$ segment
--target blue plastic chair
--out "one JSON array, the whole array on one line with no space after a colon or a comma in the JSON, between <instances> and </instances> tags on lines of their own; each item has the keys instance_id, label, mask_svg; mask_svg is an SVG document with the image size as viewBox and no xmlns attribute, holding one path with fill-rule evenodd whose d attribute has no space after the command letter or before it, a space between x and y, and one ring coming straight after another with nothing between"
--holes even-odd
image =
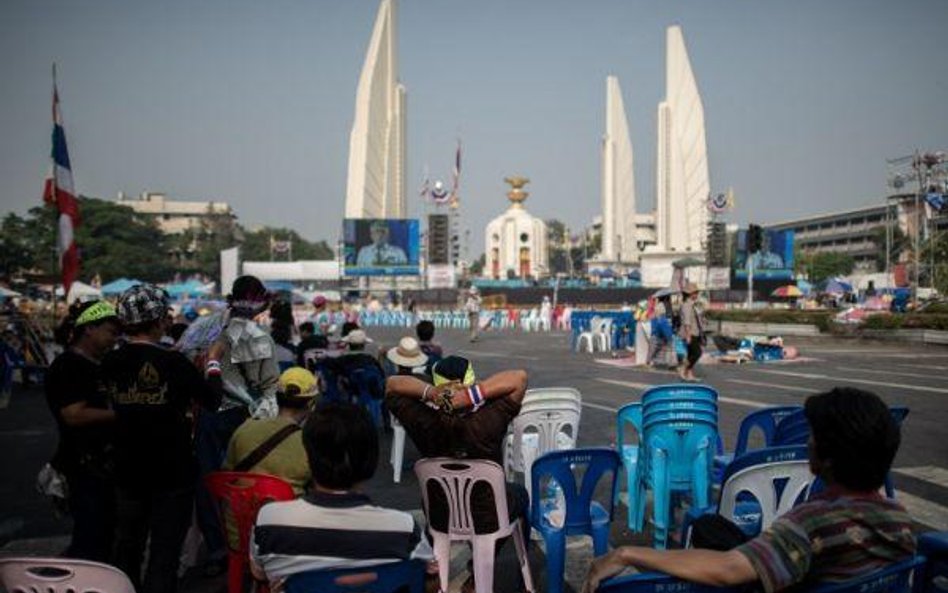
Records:
<instances>
[{"instance_id":1,"label":"blue plastic chair","mask_svg":"<svg viewBox=\"0 0 948 593\"><path fill-rule=\"evenodd\" d=\"M917 556L866 575L841 583L831 583L803 589L808 593L908 593L917 589L912 586L912 576L917 583L922 579L926 560L923 556ZM612 578L600 584L596 592L600 593L747 593L748 587L714 587L681 580L663 573L649 572Z\"/></svg>"},{"instance_id":2,"label":"blue plastic chair","mask_svg":"<svg viewBox=\"0 0 948 593\"><path fill-rule=\"evenodd\" d=\"M925 573L921 589L916 589L923 593L935 593L939 590L935 583L936 578L941 580L948 579L948 531L944 532L931 532L920 535L917 541L919 554L925 556L928 562L926 566ZM944 586L940 591L944 592Z\"/></svg>"},{"instance_id":3,"label":"blue plastic chair","mask_svg":"<svg viewBox=\"0 0 948 593\"><path fill-rule=\"evenodd\" d=\"M769 526L776 518L807 499L815 477L810 473L807 446L791 446L759 449L737 457L726 469L717 505L706 509L692 507L686 514L682 531L682 542L690 542L690 527L694 520L706 513L717 513L732 521L749 537L754 537Z\"/></svg>"},{"instance_id":4,"label":"blue plastic chair","mask_svg":"<svg viewBox=\"0 0 948 593\"><path fill-rule=\"evenodd\" d=\"M369 567L305 572L294 575L287 579L284 590L288 593L394 593L407 586L409 593L424 593L425 563L419 560L406 560L404 561L387 563ZM349 585L337 583L341 577L352 577L357 584ZM366 578L356 578L362 575Z\"/></svg>"},{"instance_id":5,"label":"blue plastic chair","mask_svg":"<svg viewBox=\"0 0 948 593\"><path fill-rule=\"evenodd\" d=\"M350 395L356 398L361 406L365 407L370 413L376 427L382 427L382 399L384 395L384 378L381 371L373 366L365 366L354 369L347 374L348 383L351 391Z\"/></svg>"},{"instance_id":6,"label":"blue plastic chair","mask_svg":"<svg viewBox=\"0 0 948 593\"><path fill-rule=\"evenodd\" d=\"M607 448L585 448L549 452L537 459L532 466L532 492L537 493L531 500L531 524L543 537L546 547L547 569L547 590L551 593L561 593L563 585L566 537L576 535L589 535L593 538L594 554L599 557L608 551L608 537L618 489L617 475L621 464L620 456L615 450ZM562 488L565 504L565 515L562 526L556 526L549 519L549 509L544 509L541 503L541 483L544 478L555 481ZM608 472L612 481L605 507L593 499L597 485ZM573 468L585 468L581 483L577 486Z\"/></svg>"},{"instance_id":7,"label":"blue plastic chair","mask_svg":"<svg viewBox=\"0 0 948 593\"><path fill-rule=\"evenodd\" d=\"M810 435L810 428L803 409L791 413L778 423L774 435L774 446L797 445L806 445ZM894 420L900 426L909 413L909 408L902 406L894 406L889 409ZM886 497L895 499L895 490L890 474L886 476L884 485Z\"/></svg>"},{"instance_id":8,"label":"blue plastic chair","mask_svg":"<svg viewBox=\"0 0 948 593\"><path fill-rule=\"evenodd\" d=\"M728 464L748 451L748 442L754 429L759 429L762 433L764 440L764 448L774 446L776 427L781 421L793 413L802 410L802 406L795 405L791 406L775 406L753 411L745 416L740 425L734 451L732 454L720 455L715 456L714 465L714 483L721 483L725 469Z\"/></svg>"}]
</instances>

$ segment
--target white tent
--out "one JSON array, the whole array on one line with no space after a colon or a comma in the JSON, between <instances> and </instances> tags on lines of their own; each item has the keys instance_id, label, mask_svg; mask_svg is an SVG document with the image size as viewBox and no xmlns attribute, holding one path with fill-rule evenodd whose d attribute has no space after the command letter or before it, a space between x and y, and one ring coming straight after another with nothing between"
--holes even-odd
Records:
<instances>
[{"instance_id":1,"label":"white tent","mask_svg":"<svg viewBox=\"0 0 948 593\"><path fill-rule=\"evenodd\" d=\"M242 270L244 274L253 275L264 281L335 281L340 279L341 271L337 260L302 260L291 262L243 262Z\"/></svg>"},{"instance_id":2,"label":"white tent","mask_svg":"<svg viewBox=\"0 0 948 593\"><path fill-rule=\"evenodd\" d=\"M88 300L91 298L101 298L103 293L97 288L79 281L74 281L71 286L69 293L66 298L67 305L69 305L78 300ZM60 298L63 296L63 289L61 286L56 288L55 295Z\"/></svg>"}]
</instances>

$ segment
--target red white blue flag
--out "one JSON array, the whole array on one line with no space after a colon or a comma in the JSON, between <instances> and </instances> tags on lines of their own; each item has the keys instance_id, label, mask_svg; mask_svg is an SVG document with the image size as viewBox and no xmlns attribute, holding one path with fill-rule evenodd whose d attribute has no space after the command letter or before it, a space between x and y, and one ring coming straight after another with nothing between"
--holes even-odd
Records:
<instances>
[{"instance_id":1,"label":"red white blue flag","mask_svg":"<svg viewBox=\"0 0 948 593\"><path fill-rule=\"evenodd\" d=\"M46 203L55 206L58 213L57 245L60 261L64 294L68 294L69 290L79 273L79 253L75 241L75 230L80 224L79 208L74 190L72 174L56 82L54 65L53 76L53 100L52 111L53 123L51 157L52 163L50 176L45 183L43 198Z\"/></svg>"}]
</instances>

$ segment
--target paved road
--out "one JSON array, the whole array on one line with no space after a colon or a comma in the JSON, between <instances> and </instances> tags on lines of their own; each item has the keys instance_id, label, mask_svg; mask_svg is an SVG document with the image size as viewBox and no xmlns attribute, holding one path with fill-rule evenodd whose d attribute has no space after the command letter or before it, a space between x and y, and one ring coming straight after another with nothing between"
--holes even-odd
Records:
<instances>
[{"instance_id":1,"label":"paved road","mask_svg":"<svg viewBox=\"0 0 948 593\"><path fill-rule=\"evenodd\" d=\"M944 429L948 422L948 348L877 342L826 339L794 340L805 361L743 365L711 364L699 366L698 375L720 392L721 430L728 448L732 447L740 420L749 411L771 405L801 403L807 395L837 385L849 385L875 391L890 405L906 405L911 411L903 427L903 443L895 463L895 483L901 499L921 524L948 531L948 443ZM529 371L531 387L572 386L582 391L584 408L579 439L580 446L609 445L615 441L615 409L637 398L644 388L676 380L672 371L634 369L626 361L601 354L570 354L565 333L491 332L476 344L469 344L461 331L440 331L438 336L449 352L457 352L472 359L479 376L517 366ZM6 552L31 549L53 554L69 528L68 521L53 517L46 503L33 493L35 473L55 447L55 429L38 389L17 390L7 402L0 401L0 451L5 479L0 484L0 544ZM388 460L389 436L385 436L379 473L365 488L377 503L414 511L420 507L417 484L410 469L403 472L401 484L394 485ZM581 577L589 557L589 547L580 542L571 548L567 579L574 585ZM499 559L497 590L513 590L516 571L513 557L506 549ZM636 540L625 528L625 508L619 507L612 536L613 545ZM224 581L189 580L186 591L218 591ZM466 555L458 545L453 565L456 585L464 579ZM382 344L395 342L402 331L388 328L369 331ZM534 545L531 565L543 591L542 549ZM415 460L418 454L409 443L405 459Z\"/></svg>"}]
</instances>

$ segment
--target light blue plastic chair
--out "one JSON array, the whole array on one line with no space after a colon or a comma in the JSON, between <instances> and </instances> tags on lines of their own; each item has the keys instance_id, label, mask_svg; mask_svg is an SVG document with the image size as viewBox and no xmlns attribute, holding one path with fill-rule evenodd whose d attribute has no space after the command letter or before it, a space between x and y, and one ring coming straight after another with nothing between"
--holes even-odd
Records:
<instances>
[{"instance_id":1,"label":"light blue plastic chair","mask_svg":"<svg viewBox=\"0 0 948 593\"><path fill-rule=\"evenodd\" d=\"M907 593L924 589L919 587L913 587L913 583L920 583L925 577L926 557L916 556L874 572L842 583L825 584L801 589L802 593ZM748 587L717 587L684 581L663 573L647 572L612 578L601 583L596 591L600 593L747 593Z\"/></svg>"},{"instance_id":2,"label":"light blue plastic chair","mask_svg":"<svg viewBox=\"0 0 948 593\"><path fill-rule=\"evenodd\" d=\"M732 521L750 538L755 537L772 523L776 518L807 499L815 477L810 473L807 446L789 446L759 449L737 457L726 469L717 505L704 509L694 506L686 514L682 531L682 542L690 542L690 525L703 514L716 513Z\"/></svg>"},{"instance_id":3,"label":"light blue plastic chair","mask_svg":"<svg viewBox=\"0 0 948 593\"><path fill-rule=\"evenodd\" d=\"M754 429L760 430L764 441L763 448L774 446L775 437L777 424L793 413L803 409L798 405L790 406L775 406L753 411L744 417L739 428L737 439L733 453L729 454L716 455L714 462L714 483L721 483L725 468L736 458L747 452L750 437Z\"/></svg>"},{"instance_id":4,"label":"light blue plastic chair","mask_svg":"<svg viewBox=\"0 0 948 593\"><path fill-rule=\"evenodd\" d=\"M537 459L532 466L532 490L535 494L531 501L531 524L543 537L546 548L547 570L547 590L551 593L561 593L563 589L563 579L565 563L566 536L587 535L593 537L594 553L598 557L607 553L609 532L618 488L617 476L621 463L618 453L611 448L584 448L549 452ZM541 500L541 484L552 479L562 488L565 504L565 515L561 526L557 526L549 518L550 509L544 509ZM611 474L611 484L605 506L592 499L597 486L605 474ZM578 468L585 468L581 483L577 485L574 472Z\"/></svg>"},{"instance_id":5,"label":"light blue plastic chair","mask_svg":"<svg viewBox=\"0 0 948 593\"><path fill-rule=\"evenodd\" d=\"M419 560L406 560L359 568L303 572L289 577L286 582L285 589L286 593L394 593L406 587L409 593L424 593L425 563ZM355 584L348 585L338 583L345 577Z\"/></svg>"}]
</instances>

